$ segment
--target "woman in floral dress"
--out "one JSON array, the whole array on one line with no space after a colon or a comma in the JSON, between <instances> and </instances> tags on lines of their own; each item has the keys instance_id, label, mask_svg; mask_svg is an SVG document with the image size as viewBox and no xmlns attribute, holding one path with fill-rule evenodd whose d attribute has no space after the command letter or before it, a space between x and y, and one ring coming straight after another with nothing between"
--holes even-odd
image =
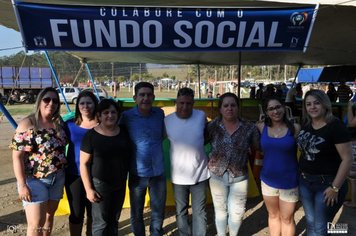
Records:
<instances>
[{"instance_id":1,"label":"woman in floral dress","mask_svg":"<svg viewBox=\"0 0 356 236\"><path fill-rule=\"evenodd\" d=\"M52 88L45 88L38 96L35 106L35 112L22 120L19 124L10 146L13 151L12 155L14 172L17 182L19 197L22 201L26 213L27 225L27 235L50 235L53 225L54 214L58 206L59 201L62 197L65 178L64 167L66 163L65 154L65 147L67 143L67 139L63 127L63 122L60 116L60 106L58 93Z\"/></svg>"}]
</instances>

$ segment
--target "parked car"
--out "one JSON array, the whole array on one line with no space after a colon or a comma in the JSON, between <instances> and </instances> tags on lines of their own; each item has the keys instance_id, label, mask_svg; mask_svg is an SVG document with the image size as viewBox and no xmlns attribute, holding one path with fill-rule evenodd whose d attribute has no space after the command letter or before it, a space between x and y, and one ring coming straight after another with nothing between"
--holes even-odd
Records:
<instances>
[{"instance_id":1,"label":"parked car","mask_svg":"<svg viewBox=\"0 0 356 236\"><path fill-rule=\"evenodd\" d=\"M77 87L63 87L62 90L65 98L68 103L71 103L76 104L78 96L81 91L81 89ZM59 94L60 101L63 103L64 101L64 99L58 88L56 89Z\"/></svg>"},{"instance_id":2,"label":"parked car","mask_svg":"<svg viewBox=\"0 0 356 236\"><path fill-rule=\"evenodd\" d=\"M97 90L100 100L105 99L103 98L108 98L108 94L106 90L103 88L98 88L95 90ZM96 96L96 93L94 89L92 88L84 88L83 91L86 90L90 91L94 93Z\"/></svg>"}]
</instances>

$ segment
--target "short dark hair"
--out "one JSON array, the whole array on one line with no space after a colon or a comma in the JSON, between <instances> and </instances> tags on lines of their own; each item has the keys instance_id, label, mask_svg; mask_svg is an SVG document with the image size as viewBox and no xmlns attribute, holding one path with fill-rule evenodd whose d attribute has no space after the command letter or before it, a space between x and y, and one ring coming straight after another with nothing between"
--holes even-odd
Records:
<instances>
[{"instance_id":1,"label":"short dark hair","mask_svg":"<svg viewBox=\"0 0 356 236\"><path fill-rule=\"evenodd\" d=\"M139 83L135 85L134 89L135 91L135 95L137 95L139 90L139 89L144 88L149 88L153 91L151 92L154 92L154 87L151 83L147 82L139 82Z\"/></svg>"},{"instance_id":2,"label":"short dark hair","mask_svg":"<svg viewBox=\"0 0 356 236\"><path fill-rule=\"evenodd\" d=\"M191 88L185 87L184 88L180 88L178 91L177 96L177 98L181 96L189 96L193 98L194 98L194 92Z\"/></svg>"},{"instance_id":3,"label":"short dark hair","mask_svg":"<svg viewBox=\"0 0 356 236\"><path fill-rule=\"evenodd\" d=\"M118 104L115 100L111 99L104 99L100 101L98 105L97 112L100 116L102 112L107 109L111 107L109 106L113 106L118 113L118 115L119 117L121 113L120 108Z\"/></svg>"}]
</instances>

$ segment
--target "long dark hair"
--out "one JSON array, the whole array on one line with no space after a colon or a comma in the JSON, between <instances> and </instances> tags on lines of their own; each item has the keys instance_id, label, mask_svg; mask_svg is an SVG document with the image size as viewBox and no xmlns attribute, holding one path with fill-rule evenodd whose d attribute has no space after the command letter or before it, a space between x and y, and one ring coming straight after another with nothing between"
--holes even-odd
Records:
<instances>
[{"instance_id":1,"label":"long dark hair","mask_svg":"<svg viewBox=\"0 0 356 236\"><path fill-rule=\"evenodd\" d=\"M279 98L274 96L275 97L270 97L265 99L263 102L263 103L262 107L265 114L265 117L264 122L266 126L270 127L272 126L272 122L268 115L267 116L267 111L268 103L273 100L278 102L283 106L284 110L283 121L294 136L295 132L295 128L293 123L288 119L284 102Z\"/></svg>"},{"instance_id":2,"label":"long dark hair","mask_svg":"<svg viewBox=\"0 0 356 236\"><path fill-rule=\"evenodd\" d=\"M75 119L74 119L76 124L79 125L81 124L83 120L82 115L79 110L79 105L81 98L86 97L90 97L94 104L94 108L93 113L92 113L90 118L93 119L95 119L97 107L98 106L98 102L97 98L91 91L85 90L78 95L77 102L75 106Z\"/></svg>"}]
</instances>

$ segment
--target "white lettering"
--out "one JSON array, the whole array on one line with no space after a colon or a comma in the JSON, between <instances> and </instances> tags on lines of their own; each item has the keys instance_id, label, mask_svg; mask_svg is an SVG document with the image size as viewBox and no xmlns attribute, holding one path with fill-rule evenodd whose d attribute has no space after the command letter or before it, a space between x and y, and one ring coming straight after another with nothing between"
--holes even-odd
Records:
<instances>
[{"instance_id":1,"label":"white lettering","mask_svg":"<svg viewBox=\"0 0 356 236\"><path fill-rule=\"evenodd\" d=\"M155 11L155 15L156 17L160 17L161 15L161 9L160 8L156 8Z\"/></svg>"},{"instance_id":2,"label":"white lettering","mask_svg":"<svg viewBox=\"0 0 356 236\"><path fill-rule=\"evenodd\" d=\"M80 36L78 35L83 35L83 32L79 33L78 21L73 19L74 20L70 20L71 31L73 36L73 44L79 47L88 47L93 44L92 43L91 31L90 20L83 20L84 39L84 43L80 41Z\"/></svg>"},{"instance_id":3,"label":"white lettering","mask_svg":"<svg viewBox=\"0 0 356 236\"><path fill-rule=\"evenodd\" d=\"M136 21L128 20L121 20L119 23L120 33L120 37L121 47L135 47L139 45L140 43L140 38L139 25ZM132 29L132 42L128 42L128 28L131 27Z\"/></svg>"},{"instance_id":4,"label":"white lettering","mask_svg":"<svg viewBox=\"0 0 356 236\"><path fill-rule=\"evenodd\" d=\"M201 21L196 24L195 40L195 45L199 47L204 48L211 46L213 44L214 32L214 25L212 22L208 21ZM206 41L204 44L202 41L203 32L203 28L206 28Z\"/></svg>"},{"instance_id":5,"label":"white lettering","mask_svg":"<svg viewBox=\"0 0 356 236\"><path fill-rule=\"evenodd\" d=\"M127 17L128 16L126 12L126 9L124 7L122 10L122 15L123 17Z\"/></svg>"},{"instance_id":6,"label":"white lettering","mask_svg":"<svg viewBox=\"0 0 356 236\"><path fill-rule=\"evenodd\" d=\"M212 17L212 10L211 9L207 9L206 14L206 15L208 18Z\"/></svg>"},{"instance_id":7,"label":"white lettering","mask_svg":"<svg viewBox=\"0 0 356 236\"><path fill-rule=\"evenodd\" d=\"M222 10L218 9L217 12L217 17L220 18L224 18L224 10Z\"/></svg>"},{"instance_id":8,"label":"white lettering","mask_svg":"<svg viewBox=\"0 0 356 236\"><path fill-rule=\"evenodd\" d=\"M270 33L267 45L267 47L282 47L283 45L283 43L277 43L273 41L275 41L276 33L277 35L278 22L272 22L271 30Z\"/></svg>"},{"instance_id":9,"label":"white lettering","mask_svg":"<svg viewBox=\"0 0 356 236\"><path fill-rule=\"evenodd\" d=\"M149 17L150 15L150 9L149 8L145 8L144 11L144 15L145 17Z\"/></svg>"},{"instance_id":10,"label":"white lettering","mask_svg":"<svg viewBox=\"0 0 356 236\"><path fill-rule=\"evenodd\" d=\"M137 8L134 8L133 13L132 17L133 16L135 16L139 17L139 12Z\"/></svg>"},{"instance_id":11,"label":"white lettering","mask_svg":"<svg viewBox=\"0 0 356 236\"><path fill-rule=\"evenodd\" d=\"M62 46L60 38L62 36L68 36L67 32L60 32L58 26L60 24L68 24L68 21L63 19L52 19L51 18L50 23L54 44L56 47L60 47Z\"/></svg>"},{"instance_id":12,"label":"white lettering","mask_svg":"<svg viewBox=\"0 0 356 236\"><path fill-rule=\"evenodd\" d=\"M100 10L100 16L106 16L106 8L105 7L101 7Z\"/></svg>"},{"instance_id":13,"label":"white lettering","mask_svg":"<svg viewBox=\"0 0 356 236\"><path fill-rule=\"evenodd\" d=\"M111 15L113 16L117 16L117 9L118 8L114 7L112 8L111 9Z\"/></svg>"},{"instance_id":14,"label":"white lettering","mask_svg":"<svg viewBox=\"0 0 356 236\"><path fill-rule=\"evenodd\" d=\"M103 41L102 37L103 35L106 41L109 45L111 47L115 47L117 46L116 37L115 26L115 22L114 20L110 20L108 21L109 25L109 31L106 27L103 21L101 20L94 20L94 23L95 35L97 47L103 47Z\"/></svg>"},{"instance_id":15,"label":"white lettering","mask_svg":"<svg viewBox=\"0 0 356 236\"><path fill-rule=\"evenodd\" d=\"M265 45L265 37L264 22L255 22L253 26L247 41L245 47L252 47L250 46L254 43L257 43L259 47L264 47Z\"/></svg>"},{"instance_id":16,"label":"white lettering","mask_svg":"<svg viewBox=\"0 0 356 236\"><path fill-rule=\"evenodd\" d=\"M237 12L237 16L238 18L242 18L243 16L243 10L238 10Z\"/></svg>"},{"instance_id":17,"label":"white lettering","mask_svg":"<svg viewBox=\"0 0 356 236\"><path fill-rule=\"evenodd\" d=\"M162 25L159 21L149 20L151 21L146 21L143 25L143 42L145 46L152 48L156 48L162 45ZM150 35L155 35L155 42L151 42L150 39ZM152 27L155 32L155 34L151 34L151 29Z\"/></svg>"},{"instance_id":18,"label":"white lettering","mask_svg":"<svg viewBox=\"0 0 356 236\"><path fill-rule=\"evenodd\" d=\"M200 9L196 9L196 15L195 13L196 17L201 17Z\"/></svg>"},{"instance_id":19,"label":"white lettering","mask_svg":"<svg viewBox=\"0 0 356 236\"><path fill-rule=\"evenodd\" d=\"M241 21L239 25L238 36L237 42L236 46L238 47L242 47L244 42L244 38L246 29L246 23L248 22L242 21Z\"/></svg>"},{"instance_id":20,"label":"white lettering","mask_svg":"<svg viewBox=\"0 0 356 236\"><path fill-rule=\"evenodd\" d=\"M166 12L166 17L172 17L172 10L171 9L167 9Z\"/></svg>"},{"instance_id":21,"label":"white lettering","mask_svg":"<svg viewBox=\"0 0 356 236\"><path fill-rule=\"evenodd\" d=\"M224 29L228 27L230 30L231 31L235 31L236 29L236 24L233 23L235 22L227 21L222 21L218 26L217 31L216 42L217 46L224 48L229 47L233 44L234 40L232 37L229 37L226 43L223 42L223 38L226 34L224 31Z\"/></svg>"},{"instance_id":22,"label":"white lettering","mask_svg":"<svg viewBox=\"0 0 356 236\"><path fill-rule=\"evenodd\" d=\"M181 8L180 10L179 8L177 11L177 17L181 17L179 18L183 17L182 12Z\"/></svg>"},{"instance_id":23,"label":"white lettering","mask_svg":"<svg viewBox=\"0 0 356 236\"><path fill-rule=\"evenodd\" d=\"M184 27L187 29L192 29L193 27L192 23L188 21L179 21L175 23L174 28L175 31L181 38L182 36L182 40L176 39L173 40L173 42L176 47L183 48L189 47L192 43L192 38L187 33L183 31L182 27Z\"/></svg>"}]
</instances>

